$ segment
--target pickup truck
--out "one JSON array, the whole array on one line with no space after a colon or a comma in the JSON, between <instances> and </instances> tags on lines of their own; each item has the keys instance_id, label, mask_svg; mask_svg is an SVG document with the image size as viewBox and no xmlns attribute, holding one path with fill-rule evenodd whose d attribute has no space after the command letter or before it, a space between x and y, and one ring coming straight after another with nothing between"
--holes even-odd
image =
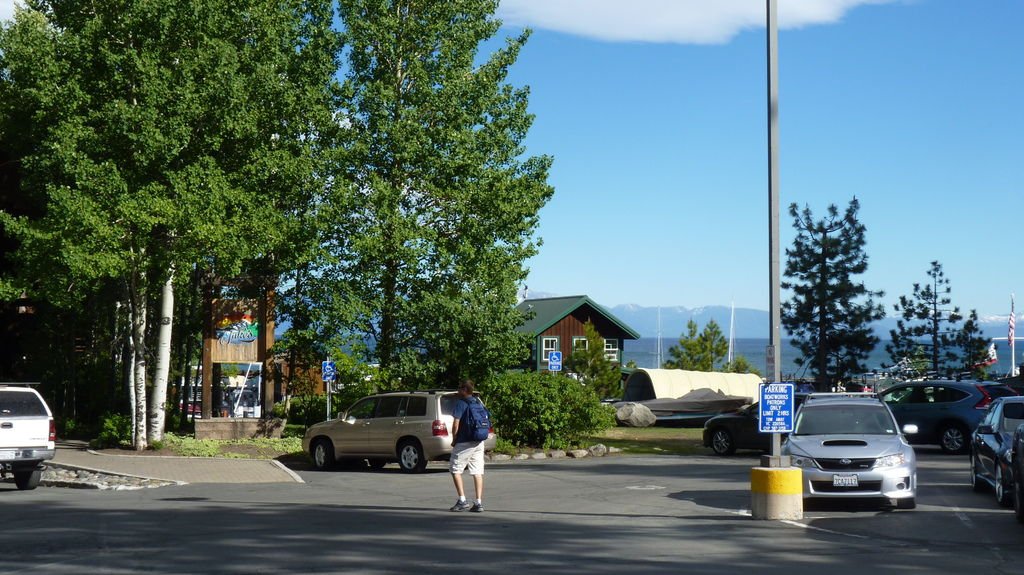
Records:
<instances>
[{"instance_id":1,"label":"pickup truck","mask_svg":"<svg viewBox=\"0 0 1024 575\"><path fill-rule=\"evenodd\" d=\"M12 474L18 490L30 490L36 488L39 484L43 467L42 462L53 458L55 454L55 426L51 411L42 397L37 391L28 387L17 387L0 383L0 477Z\"/></svg>"}]
</instances>

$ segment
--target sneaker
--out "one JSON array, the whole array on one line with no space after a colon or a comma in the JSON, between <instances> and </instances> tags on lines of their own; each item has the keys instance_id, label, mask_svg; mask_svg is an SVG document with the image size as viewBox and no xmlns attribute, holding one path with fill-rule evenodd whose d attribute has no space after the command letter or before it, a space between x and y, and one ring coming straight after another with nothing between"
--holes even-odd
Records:
<instances>
[{"instance_id":1,"label":"sneaker","mask_svg":"<svg viewBox=\"0 0 1024 575\"><path fill-rule=\"evenodd\" d=\"M471 508L471 504L467 501L457 501L449 510L453 512L458 512L467 510Z\"/></svg>"},{"instance_id":2,"label":"sneaker","mask_svg":"<svg viewBox=\"0 0 1024 575\"><path fill-rule=\"evenodd\" d=\"M473 504L470 510L471 512L482 513L484 510L482 503L476 503L474 504Z\"/></svg>"}]
</instances>

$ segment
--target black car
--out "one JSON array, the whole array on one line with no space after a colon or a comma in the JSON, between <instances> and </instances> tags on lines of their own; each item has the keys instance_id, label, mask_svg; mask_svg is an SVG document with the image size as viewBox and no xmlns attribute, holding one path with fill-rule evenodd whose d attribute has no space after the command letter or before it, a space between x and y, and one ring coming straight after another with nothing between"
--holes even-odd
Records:
<instances>
[{"instance_id":1,"label":"black car","mask_svg":"<svg viewBox=\"0 0 1024 575\"><path fill-rule=\"evenodd\" d=\"M1014 496L1013 503L1016 517L1019 523L1024 523L1024 425L1019 425L1013 434L1011 450L1010 463Z\"/></svg>"},{"instance_id":2,"label":"black car","mask_svg":"<svg viewBox=\"0 0 1024 575\"><path fill-rule=\"evenodd\" d=\"M711 448L717 455L731 455L738 449L748 449L766 451L771 449L772 433L759 433L759 404L755 403L744 407L732 413L718 415L709 419L705 424L703 432L703 446ZM797 393L794 397L794 408L798 408L806 397L807 393Z\"/></svg>"},{"instance_id":3,"label":"black car","mask_svg":"<svg viewBox=\"0 0 1024 575\"><path fill-rule=\"evenodd\" d=\"M1010 466L1013 446L1013 434L1020 425L1024 423L1024 396L998 398L994 401L971 436L971 484L974 490L979 492L988 488L992 488L1000 505L1008 507L1013 504L1014 495L1013 486L1013 472Z\"/></svg>"},{"instance_id":4,"label":"black car","mask_svg":"<svg viewBox=\"0 0 1024 575\"><path fill-rule=\"evenodd\" d=\"M970 435L984 415L987 408L997 398L1017 395L1013 390L1001 384L968 380L959 381L949 380L934 380L902 383L888 388L879 395L890 408L900 426L911 424L918 426L919 432L909 438L913 444L938 444L945 453L966 453L970 448Z\"/></svg>"}]
</instances>

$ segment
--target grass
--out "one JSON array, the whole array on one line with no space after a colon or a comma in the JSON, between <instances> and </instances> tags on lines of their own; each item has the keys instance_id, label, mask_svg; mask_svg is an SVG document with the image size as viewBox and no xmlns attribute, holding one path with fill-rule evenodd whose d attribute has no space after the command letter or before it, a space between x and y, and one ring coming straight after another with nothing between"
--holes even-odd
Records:
<instances>
[{"instance_id":1,"label":"grass","mask_svg":"<svg viewBox=\"0 0 1024 575\"><path fill-rule=\"evenodd\" d=\"M278 439L261 438L257 439L225 440L214 440L210 439L198 440L192 437L173 434L166 434L161 447L171 450L177 455L195 457L211 457L265 459L275 459L286 456L302 455L301 438L293 437Z\"/></svg>"},{"instance_id":2,"label":"grass","mask_svg":"<svg viewBox=\"0 0 1024 575\"><path fill-rule=\"evenodd\" d=\"M624 453L635 454L694 455L702 455L711 452L708 448L703 447L702 440L702 428L665 427L655 426L644 428L616 427L588 438L588 443L602 443L607 446L622 449Z\"/></svg>"}]
</instances>

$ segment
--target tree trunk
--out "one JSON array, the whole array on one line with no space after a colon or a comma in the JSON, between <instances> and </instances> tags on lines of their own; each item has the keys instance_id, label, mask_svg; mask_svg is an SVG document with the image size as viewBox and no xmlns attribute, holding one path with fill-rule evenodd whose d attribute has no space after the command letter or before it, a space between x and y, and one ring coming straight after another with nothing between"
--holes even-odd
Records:
<instances>
[{"instance_id":1,"label":"tree trunk","mask_svg":"<svg viewBox=\"0 0 1024 575\"><path fill-rule=\"evenodd\" d=\"M132 271L131 285L129 286L132 318L132 336L134 352L134 410L135 418L133 430L133 446L136 451L144 451L147 446L146 430L147 406L146 383L147 379L146 350L145 342L147 309L144 285L143 270L136 269Z\"/></svg>"},{"instance_id":2,"label":"tree trunk","mask_svg":"<svg viewBox=\"0 0 1024 575\"><path fill-rule=\"evenodd\" d=\"M171 353L172 323L174 304L174 291L173 282L175 269L172 264L169 270L167 278L162 288L161 297L161 311L157 345L157 362L149 407L148 434L147 438L149 442L162 440L164 432L167 397L168 379Z\"/></svg>"},{"instance_id":3,"label":"tree trunk","mask_svg":"<svg viewBox=\"0 0 1024 575\"><path fill-rule=\"evenodd\" d=\"M134 343L134 315L131 304L127 310L127 319L128 329L124 339L125 343L124 348L124 372L127 390L128 390L131 415L132 442L134 446L137 426L137 414L135 409L136 403L135 370L136 349Z\"/></svg>"}]
</instances>

